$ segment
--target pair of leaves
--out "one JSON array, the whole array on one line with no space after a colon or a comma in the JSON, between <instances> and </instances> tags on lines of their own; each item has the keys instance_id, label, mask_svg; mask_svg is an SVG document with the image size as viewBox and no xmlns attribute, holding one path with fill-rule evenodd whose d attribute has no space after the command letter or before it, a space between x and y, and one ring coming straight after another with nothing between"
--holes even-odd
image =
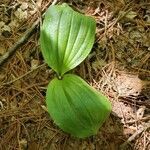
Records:
<instances>
[{"instance_id":1,"label":"pair of leaves","mask_svg":"<svg viewBox=\"0 0 150 150\"><path fill-rule=\"evenodd\" d=\"M68 71L72 69L81 63L87 56L90 52L94 42L96 24L94 19L90 17L82 15L77 12L76 12L66 4L61 5L51 6L46 13L41 30L40 40L42 52L45 60L50 67L57 72L57 74L61 76Z\"/></svg>"},{"instance_id":2,"label":"pair of leaves","mask_svg":"<svg viewBox=\"0 0 150 150\"><path fill-rule=\"evenodd\" d=\"M107 118L110 112L111 108L110 104L106 97L92 88L83 80L79 77L75 75L71 74L64 74L68 71L72 69L81 63L87 56L89 54L94 42L95 31L96 25L95 20L90 17L85 16L76 12L70 8L67 4L62 4L64 5L51 6L46 13L44 21L42 27L41 26L40 41L41 47L44 58L47 63L58 75L62 77L61 80L57 78L53 79L49 84L46 94L46 100L48 111L56 124L64 131L73 135L77 137L82 138L95 134L96 134L99 128Z\"/></svg>"}]
</instances>

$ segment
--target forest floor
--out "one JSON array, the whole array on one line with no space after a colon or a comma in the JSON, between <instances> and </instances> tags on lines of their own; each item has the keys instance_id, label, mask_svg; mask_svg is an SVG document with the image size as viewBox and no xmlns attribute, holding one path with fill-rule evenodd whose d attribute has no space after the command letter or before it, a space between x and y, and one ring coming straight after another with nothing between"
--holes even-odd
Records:
<instances>
[{"instance_id":1,"label":"forest floor","mask_svg":"<svg viewBox=\"0 0 150 150\"><path fill-rule=\"evenodd\" d=\"M150 0L110 0L106 1L98 0L59 0L55 2L60 4L64 2L68 3L75 10L91 16L96 19L97 25L95 42L92 51L86 60L73 71L79 75L95 88L102 91L111 101L113 108L111 115L100 130L97 135L84 139L77 139L61 131L52 121L47 111L45 103L45 97L46 87L55 74L51 70L44 62L41 52L39 42L39 24L41 16L53 1L47 0L4 0L0 2L0 150L149 150L150 148L150 75ZM34 29L30 38L23 39L22 45L17 43L26 32L31 32L32 26L36 21L37 25L33 27ZM17 45L16 51L9 52ZM11 58L6 56L12 54Z\"/></svg>"}]
</instances>

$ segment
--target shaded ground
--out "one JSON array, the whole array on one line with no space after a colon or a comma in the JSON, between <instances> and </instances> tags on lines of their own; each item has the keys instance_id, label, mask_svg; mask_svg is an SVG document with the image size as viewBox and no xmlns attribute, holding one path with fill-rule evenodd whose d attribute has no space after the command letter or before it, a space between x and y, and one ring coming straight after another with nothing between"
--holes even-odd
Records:
<instances>
[{"instance_id":1,"label":"shaded ground","mask_svg":"<svg viewBox=\"0 0 150 150\"><path fill-rule=\"evenodd\" d=\"M39 38L39 29L36 28L31 38L12 55L0 68L0 149L5 150L25 149L34 150L112 150L123 149L146 150L150 149L150 134L149 130L150 122L150 37L150 1L140 1L116 0L104 2L99 0L95 1L77 0L59 1L59 3L66 2L78 11L83 12L87 15L93 16L97 22L96 40L92 51L88 58L79 66L73 71L85 79L94 87L102 92L109 97L113 107L113 111L109 119L103 126L97 135L83 140L73 138L63 132L54 125L47 112L45 105L45 93L47 85L55 74L44 63L41 53L38 40ZM12 47L17 41L30 27L40 16L41 7L44 11L51 2L47 0L27 1L17 1L5 0L0 3L0 56L4 55L8 48ZM129 140L129 144L124 143Z\"/></svg>"}]
</instances>

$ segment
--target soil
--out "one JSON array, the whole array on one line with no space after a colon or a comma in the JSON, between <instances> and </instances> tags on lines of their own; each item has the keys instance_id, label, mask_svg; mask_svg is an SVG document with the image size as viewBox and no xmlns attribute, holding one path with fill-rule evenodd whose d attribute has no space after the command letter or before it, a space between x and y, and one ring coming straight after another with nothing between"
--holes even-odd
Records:
<instances>
[{"instance_id":1,"label":"soil","mask_svg":"<svg viewBox=\"0 0 150 150\"><path fill-rule=\"evenodd\" d=\"M150 124L150 38L150 0L111 0L106 1L98 0L59 0L55 2L60 4L66 2L75 10L95 18L96 22L96 37L94 45L90 54L86 60L73 71L87 81L91 85L105 94L109 99L112 104L113 108L111 115L96 135L85 139L77 139L65 133L55 125L48 114L45 102L45 95L47 86L49 82L56 74L44 63L39 43L39 27L36 27L32 36L21 45L4 63L0 65L0 150L131 150L150 150L150 134L149 130ZM13 47L17 42L30 28L35 21L40 18L47 8L54 1L46 0L4 0L0 2L0 60L9 49Z\"/></svg>"}]
</instances>

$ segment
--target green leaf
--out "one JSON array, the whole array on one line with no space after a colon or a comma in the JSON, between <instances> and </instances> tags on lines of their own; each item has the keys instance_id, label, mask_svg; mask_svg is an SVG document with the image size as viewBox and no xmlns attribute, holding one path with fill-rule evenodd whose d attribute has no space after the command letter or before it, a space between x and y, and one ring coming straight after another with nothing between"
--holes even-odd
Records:
<instances>
[{"instance_id":1,"label":"green leaf","mask_svg":"<svg viewBox=\"0 0 150 150\"><path fill-rule=\"evenodd\" d=\"M66 4L65 3L61 5L50 6L45 15L45 18L41 27L40 34L40 43L42 51L44 58L48 65L60 75L62 75L66 72L74 68L82 62L87 56L90 52L94 42L96 24L94 19L88 16L86 16L75 11Z\"/></svg>"},{"instance_id":2,"label":"green leaf","mask_svg":"<svg viewBox=\"0 0 150 150\"><path fill-rule=\"evenodd\" d=\"M111 107L110 103L106 97L99 92L94 89L90 86L82 79L78 76L71 74L65 74L62 80L60 80L56 78L52 80L48 86L47 92L46 95L46 104L47 102L48 111L50 115L56 124L64 131L76 137L82 138L87 137L93 135L97 133L100 127L108 117L110 113L111 109Z\"/></svg>"}]
</instances>

